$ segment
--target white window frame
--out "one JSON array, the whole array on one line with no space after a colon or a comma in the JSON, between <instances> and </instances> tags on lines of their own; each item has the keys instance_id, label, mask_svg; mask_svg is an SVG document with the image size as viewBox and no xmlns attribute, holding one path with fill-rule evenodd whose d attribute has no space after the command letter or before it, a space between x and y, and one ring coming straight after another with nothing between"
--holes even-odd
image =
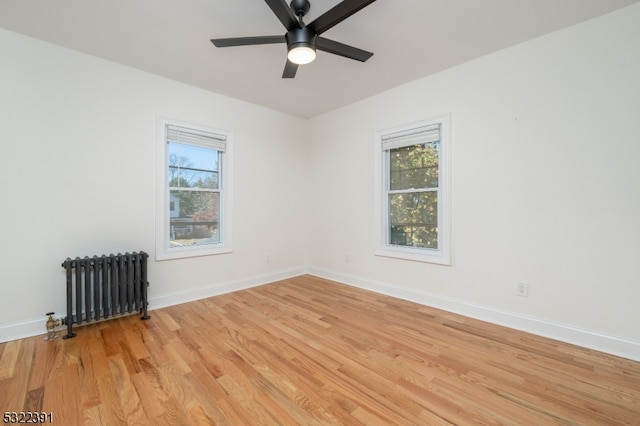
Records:
<instances>
[{"instance_id":1,"label":"white window frame","mask_svg":"<svg viewBox=\"0 0 640 426\"><path fill-rule=\"evenodd\" d=\"M233 165L233 137L232 133L202 125L194 124L163 117L157 117L157 160L156 231L156 260L164 260L229 253L233 251L232 238L232 187ZM177 247L170 247L170 197L168 173L169 159L167 136L167 130L168 126L182 127L197 132L203 132L220 135L225 147L219 164L220 200L219 227L220 241L212 244ZM216 148L205 144L193 143L197 145L212 148Z\"/></svg>"},{"instance_id":2,"label":"white window frame","mask_svg":"<svg viewBox=\"0 0 640 426\"><path fill-rule=\"evenodd\" d=\"M375 234L376 244L375 254L380 256L445 265L451 265L451 156L450 115L444 115L417 122L375 132L375 162L376 186L375 190L376 224ZM388 204L389 171L388 167L387 152L383 147L383 141L395 135L410 134L436 125L440 126L439 170L438 201L438 249L421 248L393 245L389 243L390 235Z\"/></svg>"}]
</instances>

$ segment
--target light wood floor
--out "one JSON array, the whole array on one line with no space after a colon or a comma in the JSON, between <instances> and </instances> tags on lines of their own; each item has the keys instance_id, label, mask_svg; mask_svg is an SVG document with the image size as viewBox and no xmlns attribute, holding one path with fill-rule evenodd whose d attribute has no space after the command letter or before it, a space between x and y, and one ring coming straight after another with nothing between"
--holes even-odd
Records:
<instances>
[{"instance_id":1,"label":"light wood floor","mask_svg":"<svg viewBox=\"0 0 640 426\"><path fill-rule=\"evenodd\" d=\"M55 425L183 424L267 425L272 424L301 425L327 424L366 425L515 424L524 425L640 425L640 363L565 344L309 276L301 277L177 306L151 311L150 321L128 317L77 328L77 338L46 342L41 336L0 344L0 407L4 411L32 411L52 413Z\"/></svg>"}]
</instances>

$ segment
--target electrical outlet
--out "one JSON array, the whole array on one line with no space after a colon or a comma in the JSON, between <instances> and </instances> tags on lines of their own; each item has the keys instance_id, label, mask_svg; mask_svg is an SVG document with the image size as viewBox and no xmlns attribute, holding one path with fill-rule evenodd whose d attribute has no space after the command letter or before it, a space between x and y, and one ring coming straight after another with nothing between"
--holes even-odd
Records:
<instances>
[{"instance_id":1,"label":"electrical outlet","mask_svg":"<svg viewBox=\"0 0 640 426\"><path fill-rule=\"evenodd\" d=\"M350 255L351 254L347 253L345 255L345 261L346 263L350 263Z\"/></svg>"},{"instance_id":2,"label":"electrical outlet","mask_svg":"<svg viewBox=\"0 0 640 426\"><path fill-rule=\"evenodd\" d=\"M268 252L266 255L266 263L270 263L271 261L271 256Z\"/></svg>"},{"instance_id":3,"label":"electrical outlet","mask_svg":"<svg viewBox=\"0 0 640 426\"><path fill-rule=\"evenodd\" d=\"M516 295L523 297L528 297L528 283L522 282L518 282L517 285Z\"/></svg>"}]
</instances>

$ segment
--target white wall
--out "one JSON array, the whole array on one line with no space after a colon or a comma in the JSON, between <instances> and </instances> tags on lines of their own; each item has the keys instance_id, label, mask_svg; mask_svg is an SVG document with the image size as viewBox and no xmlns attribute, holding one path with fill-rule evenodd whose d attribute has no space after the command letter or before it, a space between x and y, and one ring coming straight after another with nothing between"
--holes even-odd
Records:
<instances>
[{"instance_id":1,"label":"white wall","mask_svg":"<svg viewBox=\"0 0 640 426\"><path fill-rule=\"evenodd\" d=\"M310 226L309 262L312 273L360 286L640 359L640 129L640 4L600 18L479 59L313 119L311 124L314 137L312 191L315 195L309 208ZM453 266L442 266L374 256L374 131L450 113L452 118L453 198ZM526 299L515 295L517 281L529 282L529 295Z\"/></svg>"},{"instance_id":2,"label":"white wall","mask_svg":"<svg viewBox=\"0 0 640 426\"><path fill-rule=\"evenodd\" d=\"M0 341L44 332L44 314L52 310L62 314L65 310L65 275L60 263L67 257L143 250L152 255L149 271L151 308L265 282L302 272L305 263L306 229L300 196L306 193L304 145L297 139L307 121L195 88L0 29L0 126L2 133L0 164L2 188L0 263ZM159 262L155 262L156 119L158 115L234 132L234 250L233 254Z\"/></svg>"},{"instance_id":3,"label":"white wall","mask_svg":"<svg viewBox=\"0 0 640 426\"><path fill-rule=\"evenodd\" d=\"M234 254L150 263L151 308L259 284L306 271L341 281L596 348L640 360L640 224L640 166L640 27L640 4L603 17L488 56L307 121L190 87L139 71L0 30L0 127L3 131L0 160L3 191L0 284L0 341L43 332L45 311L64 312L64 275L60 263L68 256L154 249L156 116L160 115L232 131L235 137ZM447 267L374 256L374 131L451 112L453 153L453 266ZM514 296L517 281L529 282L529 298ZM299 141L299 134L310 135L311 141Z\"/></svg>"}]
</instances>

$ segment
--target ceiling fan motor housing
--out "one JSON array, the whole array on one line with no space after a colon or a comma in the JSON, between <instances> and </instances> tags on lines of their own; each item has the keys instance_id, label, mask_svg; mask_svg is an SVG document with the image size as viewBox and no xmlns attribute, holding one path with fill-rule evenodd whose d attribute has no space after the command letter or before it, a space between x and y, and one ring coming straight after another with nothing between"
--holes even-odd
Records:
<instances>
[{"instance_id":1,"label":"ceiling fan motor housing","mask_svg":"<svg viewBox=\"0 0 640 426\"><path fill-rule=\"evenodd\" d=\"M311 47L315 50L316 42L316 34L311 30L305 27L301 28L295 28L287 32L285 36L286 42L289 50L290 50L296 47Z\"/></svg>"}]
</instances>

